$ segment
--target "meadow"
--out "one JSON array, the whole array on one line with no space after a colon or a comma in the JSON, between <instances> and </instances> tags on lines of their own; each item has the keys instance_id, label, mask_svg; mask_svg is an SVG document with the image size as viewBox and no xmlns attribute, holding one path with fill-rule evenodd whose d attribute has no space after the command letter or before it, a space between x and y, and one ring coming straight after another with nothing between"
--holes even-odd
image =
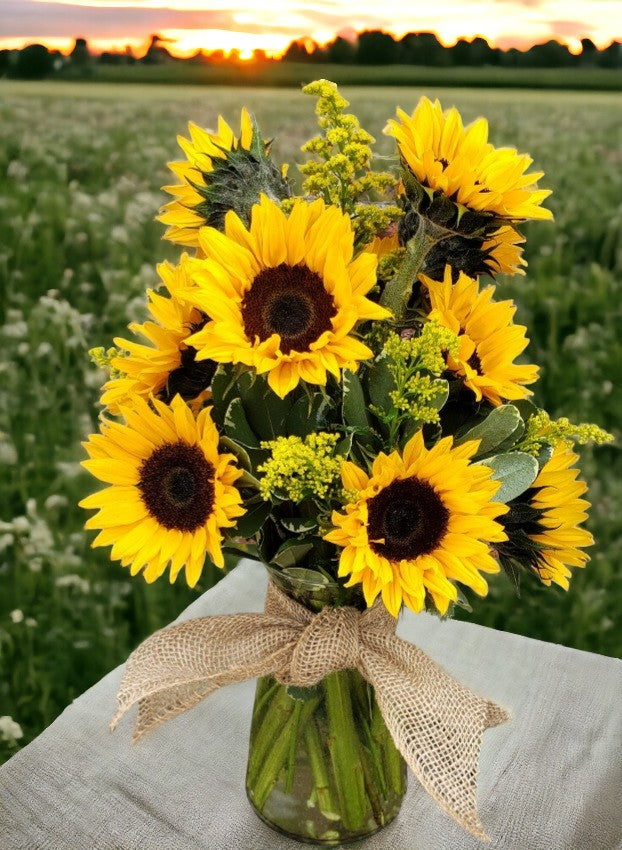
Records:
<instances>
[{"instance_id":1,"label":"meadow","mask_svg":"<svg viewBox=\"0 0 622 850\"><path fill-rule=\"evenodd\" d=\"M276 160L289 160L295 177L300 144L314 132L313 102L295 91L64 83L0 83L0 703L0 762L42 730L74 698L122 660L141 639L169 621L220 577L216 569L207 567L196 590L162 581L150 587L109 561L105 550L92 550L77 501L97 486L81 468L81 441L96 427L98 390L104 376L88 361L88 348L108 344L132 321L144 317L144 287L156 284L155 263L177 252L160 238L164 229L153 218L165 197L159 187L168 182L166 162L179 156L175 138L190 119L210 127L220 111L234 123L243 103L254 111L266 136L273 137ZM425 93L458 106L467 122L482 113L490 119L492 142L529 151L546 175L541 184L553 189L554 223L527 225L527 276L500 282L499 295L517 299L519 320L530 328L530 359L543 367L535 398L554 415L596 422L617 435L617 445L582 452L593 507L589 527L598 539L586 570L575 573L569 593L525 580L519 599L502 575L493 581L488 599L478 600L469 619L478 623L590 651L622 656L622 639L616 617L622 602L622 462L619 424L622 416L622 95L610 94L426 88ZM378 139L377 152L388 156L392 144L380 131L397 104L410 110L424 90L413 88L352 88L343 90L363 123Z\"/></svg>"}]
</instances>

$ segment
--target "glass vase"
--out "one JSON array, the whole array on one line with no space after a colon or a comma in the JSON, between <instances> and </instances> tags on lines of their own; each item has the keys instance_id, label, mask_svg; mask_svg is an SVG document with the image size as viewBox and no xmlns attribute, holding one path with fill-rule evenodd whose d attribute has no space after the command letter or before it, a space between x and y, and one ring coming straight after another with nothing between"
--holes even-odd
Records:
<instances>
[{"instance_id":1,"label":"glass vase","mask_svg":"<svg viewBox=\"0 0 622 850\"><path fill-rule=\"evenodd\" d=\"M332 846L360 839L381 829L397 816L406 788L406 764L396 748L380 713L372 688L355 669L347 669L330 674L315 687L303 688L281 685L272 676L258 679L252 722L246 784L248 798L260 818L275 829L303 842ZM342 586L310 571L293 569L287 573L270 571L272 578L284 592L315 613L326 605L351 604Z\"/></svg>"}]
</instances>

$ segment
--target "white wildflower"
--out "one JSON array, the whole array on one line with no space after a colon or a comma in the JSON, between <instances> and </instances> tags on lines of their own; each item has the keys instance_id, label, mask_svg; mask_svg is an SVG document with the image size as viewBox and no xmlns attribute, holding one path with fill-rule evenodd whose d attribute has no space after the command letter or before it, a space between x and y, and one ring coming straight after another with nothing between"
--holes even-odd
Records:
<instances>
[{"instance_id":1,"label":"white wildflower","mask_svg":"<svg viewBox=\"0 0 622 850\"><path fill-rule=\"evenodd\" d=\"M8 715L0 716L0 739L9 743L14 743L19 739L23 737L23 732L21 726Z\"/></svg>"}]
</instances>

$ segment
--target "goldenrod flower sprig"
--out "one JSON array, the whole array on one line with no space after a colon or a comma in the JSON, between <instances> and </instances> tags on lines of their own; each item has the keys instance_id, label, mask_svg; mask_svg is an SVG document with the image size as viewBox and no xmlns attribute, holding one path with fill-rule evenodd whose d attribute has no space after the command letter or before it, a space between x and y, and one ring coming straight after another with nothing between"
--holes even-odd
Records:
<instances>
[{"instance_id":1,"label":"goldenrod flower sprig","mask_svg":"<svg viewBox=\"0 0 622 850\"><path fill-rule=\"evenodd\" d=\"M340 434L320 432L311 434L304 438L296 436L280 437L272 441L262 441L261 447L270 451L270 457L256 469L262 476L260 480L260 492L264 499L289 500L296 504L306 499L329 500L340 485L342 458L335 453Z\"/></svg>"},{"instance_id":2,"label":"goldenrod flower sprig","mask_svg":"<svg viewBox=\"0 0 622 850\"><path fill-rule=\"evenodd\" d=\"M358 119L355 115L343 112L350 103L339 93L336 84L326 80L318 80L304 87L303 93L318 97L316 108L318 123L323 132L315 136L302 146L302 152L317 156L299 167L306 178L303 184L303 192L312 197L322 197L327 204L334 204L352 216L358 244L363 245L371 241L375 235L385 229L402 214L398 206L389 204L379 206L368 203L377 195L382 196L397 185L397 181L394 175L388 172L376 172L371 169L373 137L361 127Z\"/></svg>"},{"instance_id":3,"label":"goldenrod flower sprig","mask_svg":"<svg viewBox=\"0 0 622 850\"><path fill-rule=\"evenodd\" d=\"M450 329L442 326L438 320L434 319L424 324L419 335L391 333L385 341L381 357L383 365L392 379L393 388L388 391L389 406L370 405L370 410L389 428L388 443L395 446L399 441L398 436L405 425L410 435L425 424L438 423L440 410L448 396L448 381L440 377L446 369L446 355L457 356L459 343L457 334Z\"/></svg>"},{"instance_id":4,"label":"goldenrod flower sprig","mask_svg":"<svg viewBox=\"0 0 622 850\"><path fill-rule=\"evenodd\" d=\"M553 421L545 410L538 410L527 420L524 436L517 447L522 451L537 457L546 447L562 447L569 448L575 443L579 445L585 445L591 442L597 445L601 445L614 440L613 435L596 425L591 423L573 424L566 416Z\"/></svg>"}]
</instances>

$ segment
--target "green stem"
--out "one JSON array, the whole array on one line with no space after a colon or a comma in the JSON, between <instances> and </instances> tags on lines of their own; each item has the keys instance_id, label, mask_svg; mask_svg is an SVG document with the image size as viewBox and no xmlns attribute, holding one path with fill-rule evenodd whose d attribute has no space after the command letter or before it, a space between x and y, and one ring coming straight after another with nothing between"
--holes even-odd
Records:
<instances>
[{"instance_id":1,"label":"green stem","mask_svg":"<svg viewBox=\"0 0 622 850\"><path fill-rule=\"evenodd\" d=\"M330 820L340 820L339 808L334 797L334 790L321 741L316 718L311 716L304 730L304 740L314 781L314 790L317 796L318 806L324 817Z\"/></svg>"},{"instance_id":2,"label":"green stem","mask_svg":"<svg viewBox=\"0 0 622 850\"><path fill-rule=\"evenodd\" d=\"M296 732L299 724L304 725L307 719L312 715L320 701L319 698L310 699L303 703L292 699L285 693L287 699L296 704L293 708L288 719L277 736L272 739L270 748L261 766L255 782L252 783L253 795L253 802L258 809L262 810L272 791L277 781L290 752L292 737L294 741L294 755L296 747Z\"/></svg>"},{"instance_id":3,"label":"green stem","mask_svg":"<svg viewBox=\"0 0 622 850\"><path fill-rule=\"evenodd\" d=\"M291 794L293 787L296 763L296 758L299 745L298 733L300 725L301 715L303 708L303 702L297 699L292 718L292 727L290 733L290 743L287 761L287 765L285 781L285 793Z\"/></svg>"},{"instance_id":4,"label":"green stem","mask_svg":"<svg viewBox=\"0 0 622 850\"><path fill-rule=\"evenodd\" d=\"M324 681L328 727L328 744L343 823L346 828L354 832L360 831L364 823L368 806L365 790L364 774L359 755L359 743L354 721L348 683L345 674L341 671L327 676Z\"/></svg>"},{"instance_id":5,"label":"green stem","mask_svg":"<svg viewBox=\"0 0 622 850\"><path fill-rule=\"evenodd\" d=\"M263 720L254 715L251 734L253 741L248 767L248 785L254 789L259 774L264 771L264 765L267 760L276 738L286 725L295 707L295 701L289 697L284 687L278 686Z\"/></svg>"},{"instance_id":6,"label":"green stem","mask_svg":"<svg viewBox=\"0 0 622 850\"><path fill-rule=\"evenodd\" d=\"M263 714L266 707L275 695L277 690L282 686L271 676L266 676L259 679L257 686L253 716L254 723L257 719L261 720Z\"/></svg>"},{"instance_id":7,"label":"green stem","mask_svg":"<svg viewBox=\"0 0 622 850\"><path fill-rule=\"evenodd\" d=\"M422 268L424 259L437 240L429 235L426 231L424 219L420 218L419 228L416 233L409 241L406 246L406 252L400 269L390 282L386 285L380 299L380 304L392 311L394 317L398 322L402 319L415 281Z\"/></svg>"},{"instance_id":8,"label":"green stem","mask_svg":"<svg viewBox=\"0 0 622 850\"><path fill-rule=\"evenodd\" d=\"M383 745L386 746L386 741L377 740L372 730L372 705L374 701L369 699L369 691L370 687L358 673L352 672L352 678L357 705L359 720L363 733L364 741L375 770L375 775L382 797L386 800L388 788L383 761Z\"/></svg>"},{"instance_id":9,"label":"green stem","mask_svg":"<svg viewBox=\"0 0 622 850\"><path fill-rule=\"evenodd\" d=\"M383 773L387 778L389 786L395 794L399 796L403 795L405 789L404 782L404 764L403 759L396 747L387 728L376 701L374 701L372 711L371 728L373 736L380 748L384 765Z\"/></svg>"}]
</instances>

